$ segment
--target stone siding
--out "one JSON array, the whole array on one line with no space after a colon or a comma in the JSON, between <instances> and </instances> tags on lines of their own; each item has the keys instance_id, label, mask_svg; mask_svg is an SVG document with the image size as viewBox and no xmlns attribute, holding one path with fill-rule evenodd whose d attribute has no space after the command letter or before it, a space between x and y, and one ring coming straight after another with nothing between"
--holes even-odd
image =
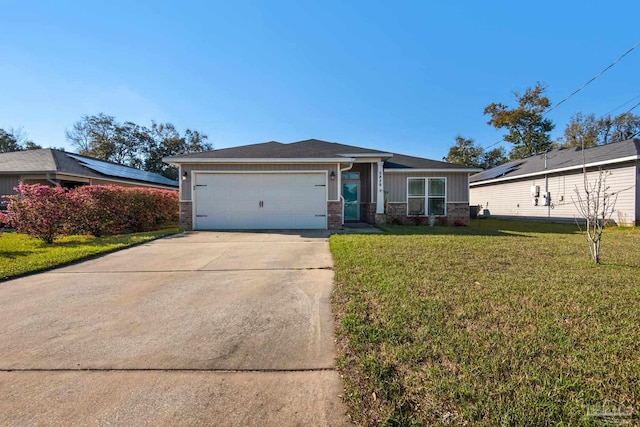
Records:
<instances>
[{"instance_id":1,"label":"stone siding","mask_svg":"<svg viewBox=\"0 0 640 427\"><path fill-rule=\"evenodd\" d=\"M328 229L334 230L343 228L342 221L342 203L339 201L328 201L327 204L327 223Z\"/></svg>"},{"instance_id":2,"label":"stone siding","mask_svg":"<svg viewBox=\"0 0 640 427\"><path fill-rule=\"evenodd\" d=\"M189 231L193 229L192 214L192 202L188 201L181 201L179 204L179 226L181 230L185 231Z\"/></svg>"}]
</instances>

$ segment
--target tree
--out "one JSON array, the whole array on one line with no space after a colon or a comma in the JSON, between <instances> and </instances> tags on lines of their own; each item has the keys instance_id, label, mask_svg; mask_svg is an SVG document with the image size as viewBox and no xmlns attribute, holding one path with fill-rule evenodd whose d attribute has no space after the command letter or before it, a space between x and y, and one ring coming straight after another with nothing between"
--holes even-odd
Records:
<instances>
[{"instance_id":1,"label":"tree","mask_svg":"<svg viewBox=\"0 0 640 427\"><path fill-rule=\"evenodd\" d=\"M613 118L609 115L601 117L597 122L600 135L600 140L601 144L605 144L622 141L633 138L640 135L640 117L629 112L625 112Z\"/></svg>"},{"instance_id":2,"label":"tree","mask_svg":"<svg viewBox=\"0 0 640 427\"><path fill-rule=\"evenodd\" d=\"M27 140L23 145L23 149L26 150L31 150L42 149L42 146L39 145L30 140Z\"/></svg>"},{"instance_id":3,"label":"tree","mask_svg":"<svg viewBox=\"0 0 640 427\"><path fill-rule=\"evenodd\" d=\"M583 147L587 148L599 145L600 135L599 123L594 114L585 115L579 112L572 116L564 131L564 138L561 139L560 144L563 147L569 148L576 147Z\"/></svg>"},{"instance_id":4,"label":"tree","mask_svg":"<svg viewBox=\"0 0 640 427\"><path fill-rule=\"evenodd\" d=\"M543 95L546 88L538 82L535 87L529 88L522 94L514 92L518 107L511 109L503 103L493 103L484 108L484 114L492 117L487 123L498 129L504 128L509 132L504 136L504 140L514 145L508 156L512 159L522 158L546 151L551 147L550 133L555 126L550 119L544 118L544 113L551 105L549 99Z\"/></svg>"},{"instance_id":5,"label":"tree","mask_svg":"<svg viewBox=\"0 0 640 427\"><path fill-rule=\"evenodd\" d=\"M21 129L15 129L11 128L8 131L0 128L0 152L7 152L29 150L38 149L42 148L41 146L28 139L27 134Z\"/></svg>"},{"instance_id":6,"label":"tree","mask_svg":"<svg viewBox=\"0 0 640 427\"><path fill-rule=\"evenodd\" d=\"M591 256L593 263L600 263L600 256L602 236L604 227L610 220L615 210L615 204L617 200L617 194L610 192L610 188L606 181L611 172L607 170L599 169L596 179L592 182L589 182L584 151L585 146L582 146L583 154L583 191L582 193L576 184L575 190L576 197L573 201L579 213L585 222L585 230ZM581 222L577 221L578 227L582 230Z\"/></svg>"},{"instance_id":7,"label":"tree","mask_svg":"<svg viewBox=\"0 0 640 427\"><path fill-rule=\"evenodd\" d=\"M128 121L121 125L117 124L115 128L112 153L110 159L113 162L126 165L131 167L142 168L144 165L144 153L152 142L152 140L149 129L143 126Z\"/></svg>"},{"instance_id":8,"label":"tree","mask_svg":"<svg viewBox=\"0 0 640 427\"><path fill-rule=\"evenodd\" d=\"M0 152L3 153L16 151L20 151L22 148L13 134L4 130L5 129L0 129Z\"/></svg>"},{"instance_id":9,"label":"tree","mask_svg":"<svg viewBox=\"0 0 640 427\"><path fill-rule=\"evenodd\" d=\"M468 139L461 136L456 136L454 145L450 147L449 151L445 159L448 162L455 164L473 167L481 167L482 162L483 148L476 145L472 139Z\"/></svg>"},{"instance_id":10,"label":"tree","mask_svg":"<svg viewBox=\"0 0 640 427\"><path fill-rule=\"evenodd\" d=\"M507 161L503 148L501 147L485 152L481 146L476 145L473 139L468 139L461 136L456 136L454 145L450 147L449 151L444 160L451 163L472 167L487 169L494 167Z\"/></svg>"},{"instance_id":11,"label":"tree","mask_svg":"<svg viewBox=\"0 0 640 427\"><path fill-rule=\"evenodd\" d=\"M116 152L116 130L118 125L115 121L115 117L99 113L98 115L90 116L83 116L80 121L74 124L72 130L66 132L67 140L77 149L79 154L88 156L103 160L110 161Z\"/></svg>"},{"instance_id":12,"label":"tree","mask_svg":"<svg viewBox=\"0 0 640 427\"><path fill-rule=\"evenodd\" d=\"M171 179L177 179L177 168L163 163L162 158L168 156L184 153L189 153L208 150L212 149L212 145L206 142L207 136L197 131L186 130L183 137L172 123L157 123L153 121L150 128L128 121L121 123L116 121L115 117L101 113L93 116L84 116L74 124L71 130L66 132L67 139L81 154L161 174Z\"/></svg>"},{"instance_id":13,"label":"tree","mask_svg":"<svg viewBox=\"0 0 640 427\"><path fill-rule=\"evenodd\" d=\"M491 150L484 152L483 157L482 168L489 169L497 166L501 164L505 163L509 160L507 156L503 147L498 147Z\"/></svg>"},{"instance_id":14,"label":"tree","mask_svg":"<svg viewBox=\"0 0 640 427\"><path fill-rule=\"evenodd\" d=\"M564 137L559 142L561 147L583 147L587 148L625 140L637 137L640 133L640 117L629 112L626 112L614 117L607 115L597 119L594 114L585 115L579 112L572 117L564 132Z\"/></svg>"},{"instance_id":15,"label":"tree","mask_svg":"<svg viewBox=\"0 0 640 427\"><path fill-rule=\"evenodd\" d=\"M80 120L74 123L72 129L65 131L66 140L76 149L79 154L87 155L91 152L92 140L89 130L89 120L88 116L83 116Z\"/></svg>"},{"instance_id":16,"label":"tree","mask_svg":"<svg viewBox=\"0 0 640 427\"><path fill-rule=\"evenodd\" d=\"M151 141L147 151L144 166L145 170L160 174L171 179L178 179L178 169L174 166L163 163L162 158L179 154L183 154L206 151L213 149L212 145L205 141L209 138L205 134L187 129L183 138L171 123L160 123L152 122L151 131Z\"/></svg>"}]
</instances>

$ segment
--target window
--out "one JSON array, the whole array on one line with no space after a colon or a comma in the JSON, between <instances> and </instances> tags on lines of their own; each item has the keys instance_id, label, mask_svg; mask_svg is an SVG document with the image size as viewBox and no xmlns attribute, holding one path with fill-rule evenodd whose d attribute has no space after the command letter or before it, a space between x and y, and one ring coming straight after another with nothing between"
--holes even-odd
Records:
<instances>
[{"instance_id":1,"label":"window","mask_svg":"<svg viewBox=\"0 0 640 427\"><path fill-rule=\"evenodd\" d=\"M342 179L345 180L359 180L360 178L360 173L358 172L343 172L342 175Z\"/></svg>"},{"instance_id":2,"label":"window","mask_svg":"<svg viewBox=\"0 0 640 427\"><path fill-rule=\"evenodd\" d=\"M441 216L446 215L446 178L408 178L407 185L407 216L413 216L432 215Z\"/></svg>"},{"instance_id":3,"label":"window","mask_svg":"<svg viewBox=\"0 0 640 427\"><path fill-rule=\"evenodd\" d=\"M408 181L408 208L407 206L408 215L411 216L425 215L425 178L409 178Z\"/></svg>"}]
</instances>

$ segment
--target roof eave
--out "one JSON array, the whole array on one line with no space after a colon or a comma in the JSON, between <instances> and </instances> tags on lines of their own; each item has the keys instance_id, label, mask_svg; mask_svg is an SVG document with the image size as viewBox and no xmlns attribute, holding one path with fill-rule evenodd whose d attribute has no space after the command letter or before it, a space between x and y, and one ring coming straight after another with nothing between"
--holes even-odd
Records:
<instances>
[{"instance_id":1,"label":"roof eave","mask_svg":"<svg viewBox=\"0 0 640 427\"><path fill-rule=\"evenodd\" d=\"M431 173L444 173L448 172L453 173L470 173L479 172L483 170L479 168L385 168L384 171L386 173L408 173L412 172Z\"/></svg>"},{"instance_id":2,"label":"roof eave","mask_svg":"<svg viewBox=\"0 0 640 427\"><path fill-rule=\"evenodd\" d=\"M114 177L106 175L94 176L81 174L65 171L1 171L0 175L7 176L11 176L42 175L45 179L48 177L58 179L62 178L65 179L100 180L109 181L116 183L120 183L132 185L138 185L148 187L160 187L174 190L179 188L179 184L177 180L175 184L156 183L148 181L144 181Z\"/></svg>"},{"instance_id":3,"label":"roof eave","mask_svg":"<svg viewBox=\"0 0 640 427\"><path fill-rule=\"evenodd\" d=\"M207 163L279 163L337 163L352 162L356 159L345 157L317 158L225 158L205 157L201 158L179 157L167 157L162 159L165 163L177 165L185 163L192 163L196 164Z\"/></svg>"},{"instance_id":4,"label":"roof eave","mask_svg":"<svg viewBox=\"0 0 640 427\"><path fill-rule=\"evenodd\" d=\"M370 153L339 153L340 156L348 157L353 158L383 158L388 159L394 156L394 154L392 153L380 152L372 152Z\"/></svg>"},{"instance_id":5,"label":"roof eave","mask_svg":"<svg viewBox=\"0 0 640 427\"><path fill-rule=\"evenodd\" d=\"M513 180L549 174L581 169L584 167L588 168L612 164L628 162L629 161L640 160L640 155L631 156L603 161L576 165L553 169L537 171L526 174L516 175L476 181L470 182L469 186L475 186L484 184L488 184Z\"/></svg>"}]
</instances>

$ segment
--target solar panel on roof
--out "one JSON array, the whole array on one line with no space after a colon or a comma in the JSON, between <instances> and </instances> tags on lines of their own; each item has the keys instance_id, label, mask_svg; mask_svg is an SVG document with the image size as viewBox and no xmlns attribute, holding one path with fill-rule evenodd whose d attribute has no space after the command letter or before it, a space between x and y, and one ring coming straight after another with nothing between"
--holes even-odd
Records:
<instances>
[{"instance_id":1,"label":"solar panel on roof","mask_svg":"<svg viewBox=\"0 0 640 427\"><path fill-rule=\"evenodd\" d=\"M512 171L522 164L524 162L520 162L516 163L509 163L501 165L489 170L482 172L482 179L491 179L499 177L504 175Z\"/></svg>"},{"instance_id":2,"label":"solar panel on roof","mask_svg":"<svg viewBox=\"0 0 640 427\"><path fill-rule=\"evenodd\" d=\"M177 182L157 174L150 172L140 170L122 165L115 164L68 153L66 154L78 161L84 166L90 169L105 175L141 181L150 182L163 185L177 186Z\"/></svg>"}]
</instances>

